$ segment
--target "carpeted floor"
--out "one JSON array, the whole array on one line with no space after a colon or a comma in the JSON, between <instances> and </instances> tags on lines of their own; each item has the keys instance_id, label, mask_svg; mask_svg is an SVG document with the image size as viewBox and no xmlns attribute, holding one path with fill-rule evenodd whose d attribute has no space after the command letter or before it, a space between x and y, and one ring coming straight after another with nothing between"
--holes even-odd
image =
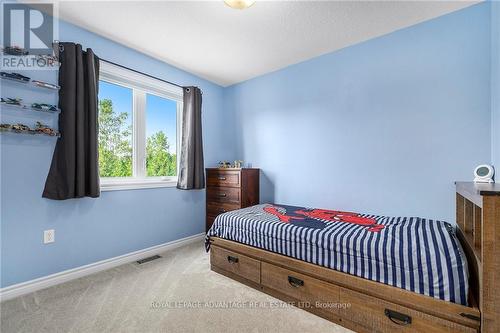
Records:
<instances>
[{"instance_id":1,"label":"carpeted floor","mask_svg":"<svg viewBox=\"0 0 500 333\"><path fill-rule=\"evenodd\" d=\"M20 332L121 332L284 332L288 333L299 332L351 332L350 331L304 311L291 307L280 301L211 271L209 267L209 257L204 251L202 244L192 244L163 254L161 259L140 265L135 263L123 265L116 268L69 282L1 303L1 333ZM243 306L243 301L254 306Z\"/></svg>"}]
</instances>

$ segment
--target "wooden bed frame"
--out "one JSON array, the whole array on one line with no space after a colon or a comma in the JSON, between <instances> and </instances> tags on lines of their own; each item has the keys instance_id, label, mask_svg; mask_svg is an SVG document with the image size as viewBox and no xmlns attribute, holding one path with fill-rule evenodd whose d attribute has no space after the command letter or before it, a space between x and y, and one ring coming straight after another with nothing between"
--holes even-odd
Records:
<instances>
[{"instance_id":1,"label":"wooden bed frame","mask_svg":"<svg viewBox=\"0 0 500 333\"><path fill-rule=\"evenodd\" d=\"M211 238L211 266L212 270L348 328L358 332L398 332L402 331L415 332L500 332L500 239L500 184L476 184L467 182L456 182L457 234L468 259L470 278L469 307L445 301L351 275L264 250L216 237Z\"/></svg>"}]
</instances>

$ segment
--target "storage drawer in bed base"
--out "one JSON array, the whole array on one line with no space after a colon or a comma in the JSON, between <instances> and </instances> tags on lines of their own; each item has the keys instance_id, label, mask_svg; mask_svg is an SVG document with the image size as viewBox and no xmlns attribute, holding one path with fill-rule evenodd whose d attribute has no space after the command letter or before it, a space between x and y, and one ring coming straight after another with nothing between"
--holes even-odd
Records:
<instances>
[{"instance_id":1,"label":"storage drawer in bed base","mask_svg":"<svg viewBox=\"0 0 500 333\"><path fill-rule=\"evenodd\" d=\"M260 283L260 277L261 273L260 268L261 263L259 261L238 253L214 246L211 251L211 265L228 272L230 272L236 275L256 283Z\"/></svg>"},{"instance_id":2,"label":"storage drawer in bed base","mask_svg":"<svg viewBox=\"0 0 500 333\"><path fill-rule=\"evenodd\" d=\"M398 304L350 289L344 285L340 285L317 278L317 272L306 274L303 269L295 270L293 266L284 265L285 262L293 262L297 260L288 257L280 262L273 262L272 257L277 255L266 251L223 240L223 245L231 244L231 250L212 243L211 252L211 260L212 270L237 280L282 300L289 302L303 309L358 332L423 332L427 333L440 332L479 332L479 322L460 316L461 322L456 322L431 314L437 309L429 309L431 313L427 313L420 310ZM467 316L475 312L470 308L435 299L436 304L443 304L439 313L443 312L442 308L453 308L454 314L448 314L452 319L456 314L457 309L463 310ZM435 300L428 300L427 296L411 293L408 297L418 305L422 301L429 303ZM239 265L229 262L228 256L237 257ZM353 278L353 287L359 287L360 280ZM236 250L240 246L244 255ZM383 285L380 288L396 288ZM468 321L469 325L463 323Z\"/></svg>"},{"instance_id":3,"label":"storage drawer in bed base","mask_svg":"<svg viewBox=\"0 0 500 333\"><path fill-rule=\"evenodd\" d=\"M455 323L389 302L385 301L347 289L341 287L340 294L340 302L351 306L340 309L341 317L349 319L357 323L371 332L391 333L392 332L421 332L432 333L447 332L451 333L468 332L476 332L475 329Z\"/></svg>"}]
</instances>

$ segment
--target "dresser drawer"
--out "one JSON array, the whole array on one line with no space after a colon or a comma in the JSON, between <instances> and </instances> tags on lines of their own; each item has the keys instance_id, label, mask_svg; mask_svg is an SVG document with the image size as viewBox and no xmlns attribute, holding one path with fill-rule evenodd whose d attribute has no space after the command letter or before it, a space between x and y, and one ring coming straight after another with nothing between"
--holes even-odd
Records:
<instances>
[{"instance_id":1,"label":"dresser drawer","mask_svg":"<svg viewBox=\"0 0 500 333\"><path fill-rule=\"evenodd\" d=\"M215 266L225 271L233 273L246 279L260 284L260 261L251 258L216 246L211 245L211 257L210 259L211 265Z\"/></svg>"},{"instance_id":2,"label":"dresser drawer","mask_svg":"<svg viewBox=\"0 0 500 333\"><path fill-rule=\"evenodd\" d=\"M372 332L423 332L427 333L440 332L476 332L474 329L417 311L357 292L341 288L340 295L340 302L350 304L350 307L340 310L342 317L354 322L366 328Z\"/></svg>"},{"instance_id":3,"label":"dresser drawer","mask_svg":"<svg viewBox=\"0 0 500 333\"><path fill-rule=\"evenodd\" d=\"M213 223L215 217L222 213L259 204L259 169L251 168L232 169L210 168L206 168L206 177L207 181L206 196L206 225L207 231Z\"/></svg>"},{"instance_id":4,"label":"dresser drawer","mask_svg":"<svg viewBox=\"0 0 500 333\"><path fill-rule=\"evenodd\" d=\"M227 202L208 202L207 205L207 214L210 215L214 215L216 216L223 213L234 210L239 209L240 209L240 204L233 203Z\"/></svg>"},{"instance_id":5,"label":"dresser drawer","mask_svg":"<svg viewBox=\"0 0 500 333\"><path fill-rule=\"evenodd\" d=\"M314 278L264 262L261 262L261 268L262 272L261 277L261 284L265 286L302 302L310 302L311 306L316 307L324 312L331 312L338 313L340 287L335 286Z\"/></svg>"},{"instance_id":6,"label":"dresser drawer","mask_svg":"<svg viewBox=\"0 0 500 333\"><path fill-rule=\"evenodd\" d=\"M240 188L222 187L207 187L206 194L207 192L207 197L208 201L239 204L240 202Z\"/></svg>"},{"instance_id":7,"label":"dresser drawer","mask_svg":"<svg viewBox=\"0 0 500 333\"><path fill-rule=\"evenodd\" d=\"M238 171L219 170L215 169L207 170L207 186L217 186L236 187L240 187L241 181L240 176L240 172Z\"/></svg>"}]
</instances>

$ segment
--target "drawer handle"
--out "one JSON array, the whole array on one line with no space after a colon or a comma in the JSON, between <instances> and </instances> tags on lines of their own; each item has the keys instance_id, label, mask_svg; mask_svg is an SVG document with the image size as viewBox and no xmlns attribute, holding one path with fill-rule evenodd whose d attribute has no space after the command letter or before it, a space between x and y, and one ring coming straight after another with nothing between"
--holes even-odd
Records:
<instances>
[{"instance_id":1,"label":"drawer handle","mask_svg":"<svg viewBox=\"0 0 500 333\"><path fill-rule=\"evenodd\" d=\"M471 314L464 313L460 313L461 316L472 320L480 321L482 319L479 317L475 316Z\"/></svg>"},{"instance_id":2,"label":"drawer handle","mask_svg":"<svg viewBox=\"0 0 500 333\"><path fill-rule=\"evenodd\" d=\"M221 197L225 197L228 195L225 193L219 193L219 196Z\"/></svg>"},{"instance_id":3,"label":"drawer handle","mask_svg":"<svg viewBox=\"0 0 500 333\"><path fill-rule=\"evenodd\" d=\"M288 281L290 285L296 288L300 287L304 285L304 281L300 279L296 278L292 276L288 276Z\"/></svg>"},{"instance_id":4,"label":"drawer handle","mask_svg":"<svg viewBox=\"0 0 500 333\"><path fill-rule=\"evenodd\" d=\"M398 325L403 325L403 326L411 324L412 320L410 316L388 309L385 309L385 315L394 323Z\"/></svg>"},{"instance_id":5,"label":"drawer handle","mask_svg":"<svg viewBox=\"0 0 500 333\"><path fill-rule=\"evenodd\" d=\"M218 180L226 180L226 177L218 177Z\"/></svg>"},{"instance_id":6,"label":"drawer handle","mask_svg":"<svg viewBox=\"0 0 500 333\"><path fill-rule=\"evenodd\" d=\"M227 256L227 259L229 263L234 264L238 263L239 259L236 257L231 256Z\"/></svg>"}]
</instances>

